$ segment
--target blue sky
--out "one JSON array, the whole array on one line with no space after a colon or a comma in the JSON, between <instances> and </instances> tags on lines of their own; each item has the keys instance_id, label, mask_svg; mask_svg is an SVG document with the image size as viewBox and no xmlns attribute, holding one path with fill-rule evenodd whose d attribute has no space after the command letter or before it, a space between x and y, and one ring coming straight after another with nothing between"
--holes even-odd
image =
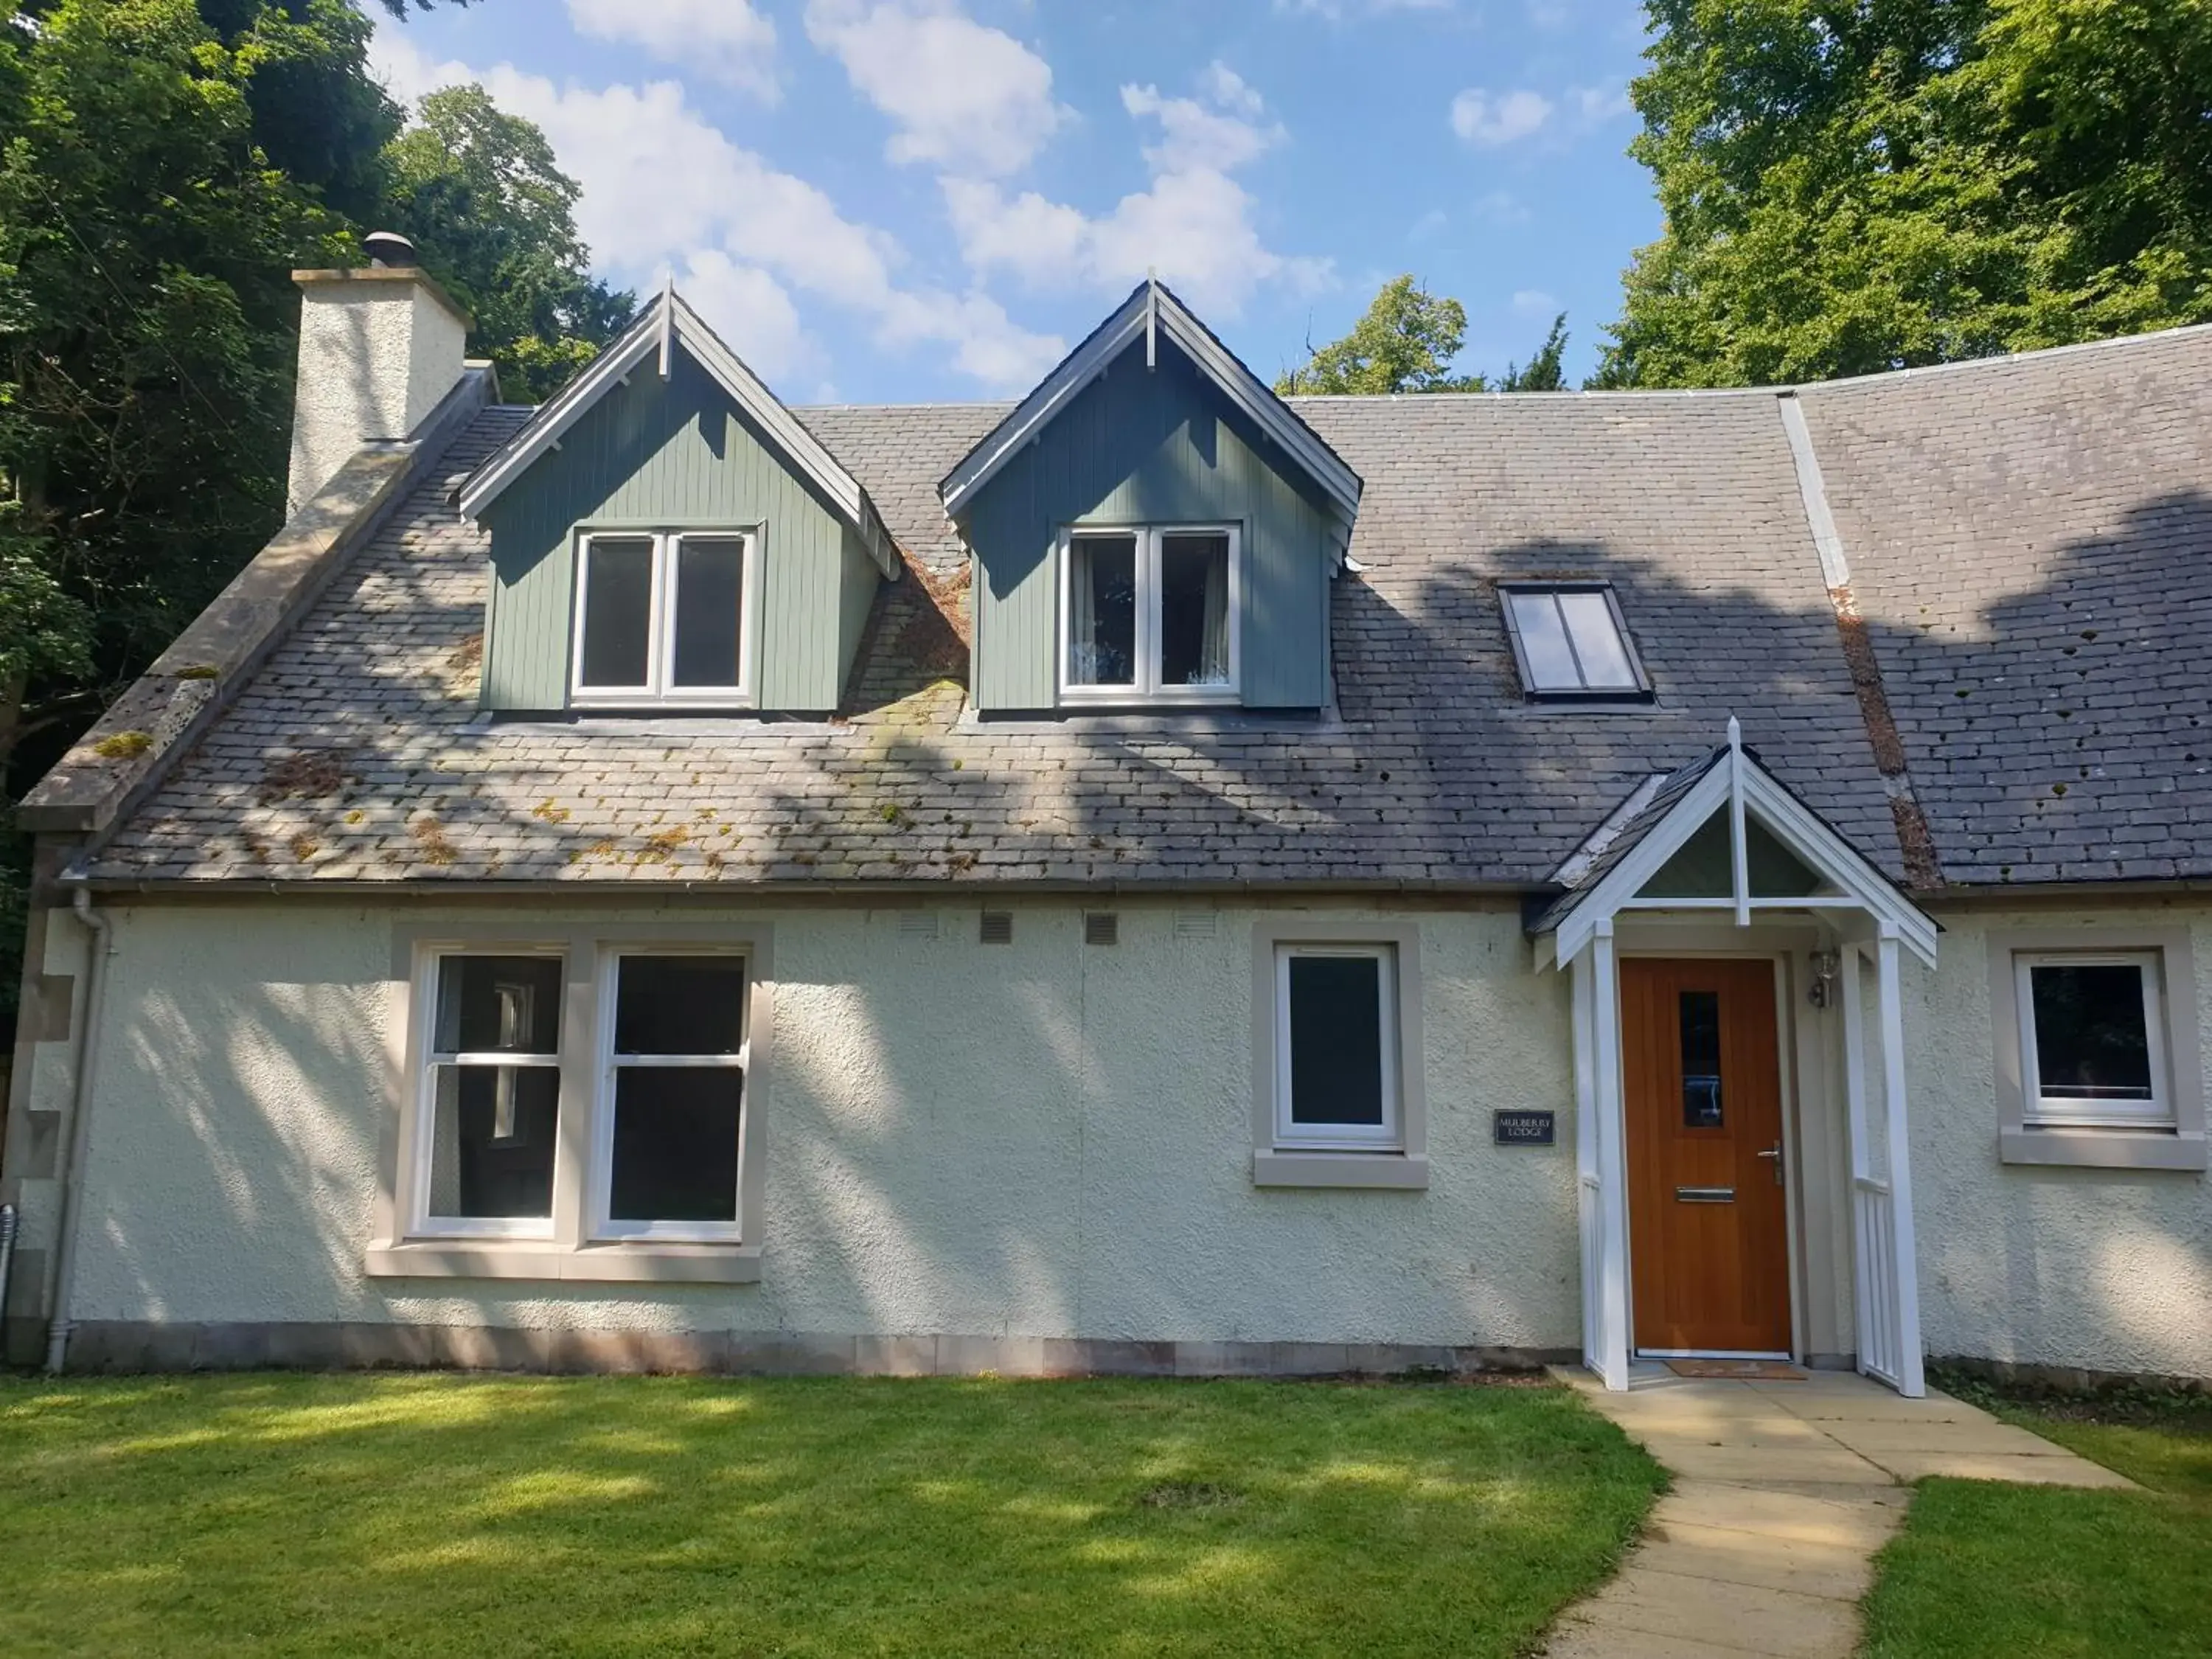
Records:
<instances>
[{"instance_id":1,"label":"blue sky","mask_svg":"<svg viewBox=\"0 0 2212 1659\"><path fill-rule=\"evenodd\" d=\"M1660 229L1647 175L1623 153L1637 126L1624 93L1643 47L1641 6L1629 0L483 0L379 27L374 67L403 100L452 81L481 80L503 107L538 122L584 191L578 219L602 273L626 285L652 285L665 270L779 392L793 402L954 400L1024 390L1152 267L1267 376L1350 326L1382 282L1406 270L1468 309L1467 368L1492 369L1528 355L1558 309L1570 313L1571 373L1587 370L1631 252Z\"/></svg>"}]
</instances>

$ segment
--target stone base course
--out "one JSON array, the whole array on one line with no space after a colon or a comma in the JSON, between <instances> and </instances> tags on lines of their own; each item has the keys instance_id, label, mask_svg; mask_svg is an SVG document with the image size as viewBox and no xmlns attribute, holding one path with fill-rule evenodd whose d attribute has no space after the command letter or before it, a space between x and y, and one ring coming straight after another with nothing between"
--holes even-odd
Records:
<instances>
[{"instance_id":1,"label":"stone base course","mask_svg":"<svg viewBox=\"0 0 2212 1659\"><path fill-rule=\"evenodd\" d=\"M1555 1352L1480 1346L1243 1341L1190 1341L944 1334L884 1336L757 1331L647 1332L354 1322L222 1323L86 1322L76 1328L68 1356L70 1372L168 1372L251 1370L453 1369L550 1373L733 1375L1273 1377L1474 1374L1536 1370L1565 1358Z\"/></svg>"}]
</instances>

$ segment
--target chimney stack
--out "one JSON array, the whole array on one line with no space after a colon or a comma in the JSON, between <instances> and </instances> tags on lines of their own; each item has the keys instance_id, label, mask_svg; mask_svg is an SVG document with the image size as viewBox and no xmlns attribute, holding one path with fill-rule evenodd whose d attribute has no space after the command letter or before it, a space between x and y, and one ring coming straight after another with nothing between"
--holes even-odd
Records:
<instances>
[{"instance_id":1,"label":"chimney stack","mask_svg":"<svg viewBox=\"0 0 2212 1659\"><path fill-rule=\"evenodd\" d=\"M404 236L381 231L363 239L373 262L367 269L294 271L303 296L287 515L297 514L364 444L407 439L463 377L469 317L416 263L414 246Z\"/></svg>"}]
</instances>

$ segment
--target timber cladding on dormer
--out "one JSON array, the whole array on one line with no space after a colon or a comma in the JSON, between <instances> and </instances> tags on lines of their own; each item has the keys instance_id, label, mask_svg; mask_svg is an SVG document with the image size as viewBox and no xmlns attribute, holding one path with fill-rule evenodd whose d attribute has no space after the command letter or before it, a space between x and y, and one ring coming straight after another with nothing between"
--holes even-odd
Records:
<instances>
[{"instance_id":1,"label":"timber cladding on dormer","mask_svg":"<svg viewBox=\"0 0 2212 1659\"><path fill-rule=\"evenodd\" d=\"M981 713L1036 712L1111 705L1087 686L1079 705L1066 686L1069 532L1085 530L1231 529L1237 669L1235 704L1249 708L1316 709L1329 700L1329 583L1342 560L1359 493L1359 479L1167 292L1146 284L946 479L941 495L974 557L975 635L971 697ZM1130 701L1173 706L1172 694Z\"/></svg>"},{"instance_id":2,"label":"timber cladding on dormer","mask_svg":"<svg viewBox=\"0 0 2212 1659\"><path fill-rule=\"evenodd\" d=\"M482 705L496 712L544 712L605 706L740 708L768 712L827 713L836 708L878 586L896 564L889 540L863 491L672 293L462 489L461 507L489 532L491 574L482 685ZM692 695L676 686L654 698L597 696L580 688L581 580L587 547L596 541L659 544L670 563L679 539L744 546L736 623L745 671L743 689ZM672 570L654 586L653 650L676 653L676 611L697 612ZM711 590L718 604L728 597L727 581Z\"/></svg>"}]
</instances>

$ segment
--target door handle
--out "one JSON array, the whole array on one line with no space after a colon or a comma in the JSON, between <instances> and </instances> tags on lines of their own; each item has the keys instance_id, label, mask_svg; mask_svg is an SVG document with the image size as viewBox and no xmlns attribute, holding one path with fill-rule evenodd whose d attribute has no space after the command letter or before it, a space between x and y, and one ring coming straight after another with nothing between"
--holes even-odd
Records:
<instances>
[{"instance_id":1,"label":"door handle","mask_svg":"<svg viewBox=\"0 0 2212 1659\"><path fill-rule=\"evenodd\" d=\"M1678 1201L1688 1203L1729 1203L1735 1200L1736 1189L1733 1187L1711 1186L1677 1186L1674 1192Z\"/></svg>"},{"instance_id":2,"label":"door handle","mask_svg":"<svg viewBox=\"0 0 2212 1659\"><path fill-rule=\"evenodd\" d=\"M1783 1146L1778 1140L1772 1148L1757 1152L1754 1156L1759 1158L1771 1160L1775 1183L1778 1187L1784 1184L1784 1174L1782 1162Z\"/></svg>"}]
</instances>

